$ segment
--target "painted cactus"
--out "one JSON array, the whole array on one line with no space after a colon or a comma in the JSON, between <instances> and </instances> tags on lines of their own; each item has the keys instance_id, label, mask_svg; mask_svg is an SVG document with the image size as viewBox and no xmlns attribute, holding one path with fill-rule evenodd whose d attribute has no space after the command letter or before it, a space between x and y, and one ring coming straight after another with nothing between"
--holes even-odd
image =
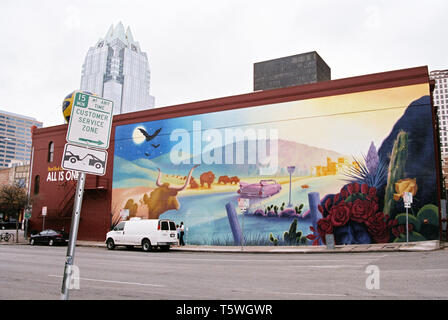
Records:
<instances>
[{"instance_id":1,"label":"painted cactus","mask_svg":"<svg viewBox=\"0 0 448 320\"><path fill-rule=\"evenodd\" d=\"M279 243L278 237L277 239L271 232L269 236L269 241L275 246L277 246Z\"/></svg>"},{"instance_id":2,"label":"painted cactus","mask_svg":"<svg viewBox=\"0 0 448 320\"><path fill-rule=\"evenodd\" d=\"M383 213L393 218L395 217L394 207L395 205L394 201L395 183L399 180L404 178L405 172L405 167L408 154L408 134L404 131L400 131L398 134L394 144L390 158L386 190L385 191L384 206Z\"/></svg>"},{"instance_id":3,"label":"painted cactus","mask_svg":"<svg viewBox=\"0 0 448 320\"><path fill-rule=\"evenodd\" d=\"M285 244L293 245L306 244L307 240L306 238L302 236L302 231L297 231L297 227L298 221L297 219L294 219L290 226L289 231L284 232L283 236Z\"/></svg>"}]
</instances>

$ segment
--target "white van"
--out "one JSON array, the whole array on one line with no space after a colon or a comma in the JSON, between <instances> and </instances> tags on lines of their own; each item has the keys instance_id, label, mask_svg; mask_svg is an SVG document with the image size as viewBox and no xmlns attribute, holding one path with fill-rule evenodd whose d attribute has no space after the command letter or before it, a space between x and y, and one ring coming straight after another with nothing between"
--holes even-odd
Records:
<instances>
[{"instance_id":1,"label":"white van","mask_svg":"<svg viewBox=\"0 0 448 320\"><path fill-rule=\"evenodd\" d=\"M149 251L153 248L158 246L163 250L169 250L170 245L176 245L178 240L177 237L176 226L174 222L170 220L152 219L131 218L131 220L121 222L111 231L106 234L106 243L107 249L112 250L117 246L121 245L130 247L137 246L142 246L143 251Z\"/></svg>"}]
</instances>

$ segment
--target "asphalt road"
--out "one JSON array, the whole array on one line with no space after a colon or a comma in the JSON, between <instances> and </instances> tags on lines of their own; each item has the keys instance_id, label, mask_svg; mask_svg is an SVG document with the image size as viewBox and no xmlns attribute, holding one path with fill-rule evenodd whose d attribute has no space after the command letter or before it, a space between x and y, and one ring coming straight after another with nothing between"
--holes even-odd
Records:
<instances>
[{"instance_id":1,"label":"asphalt road","mask_svg":"<svg viewBox=\"0 0 448 320\"><path fill-rule=\"evenodd\" d=\"M155 252L145 253L137 249L133 250L119 249L110 252L102 248L76 247L75 265L79 267L80 289L70 290L70 299L140 300L144 299L193 300L209 299L250 300L359 299L448 299L448 250L420 252L402 252L331 254L262 254L228 253ZM17 245L2 245L0 249L0 299L59 299L66 252L66 247L56 247ZM366 279L379 275L371 288L367 288ZM366 273L366 269L380 272Z\"/></svg>"}]
</instances>

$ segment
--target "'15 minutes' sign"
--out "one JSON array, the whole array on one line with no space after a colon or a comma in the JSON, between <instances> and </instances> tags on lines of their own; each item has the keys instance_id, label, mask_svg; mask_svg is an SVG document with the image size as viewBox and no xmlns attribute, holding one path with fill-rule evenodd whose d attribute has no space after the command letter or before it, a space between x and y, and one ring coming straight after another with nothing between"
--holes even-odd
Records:
<instances>
[{"instance_id":1,"label":"'15 minutes' sign","mask_svg":"<svg viewBox=\"0 0 448 320\"><path fill-rule=\"evenodd\" d=\"M110 135L113 115L113 102L96 96L80 92L76 92L74 98L66 139L70 143L90 147L102 149L107 149L109 146Z\"/></svg>"}]
</instances>

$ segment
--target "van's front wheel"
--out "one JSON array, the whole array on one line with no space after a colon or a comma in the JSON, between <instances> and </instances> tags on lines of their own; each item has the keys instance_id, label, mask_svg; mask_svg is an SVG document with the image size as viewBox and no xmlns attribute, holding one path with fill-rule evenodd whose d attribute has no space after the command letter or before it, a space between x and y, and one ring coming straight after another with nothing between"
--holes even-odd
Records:
<instances>
[{"instance_id":1,"label":"van's front wheel","mask_svg":"<svg viewBox=\"0 0 448 320\"><path fill-rule=\"evenodd\" d=\"M113 239L108 239L106 243L107 248L108 250L112 250L116 247L115 246Z\"/></svg>"},{"instance_id":2,"label":"van's front wheel","mask_svg":"<svg viewBox=\"0 0 448 320\"><path fill-rule=\"evenodd\" d=\"M144 239L142 242L142 247L143 251L147 252L151 251L151 243L148 239Z\"/></svg>"}]
</instances>

